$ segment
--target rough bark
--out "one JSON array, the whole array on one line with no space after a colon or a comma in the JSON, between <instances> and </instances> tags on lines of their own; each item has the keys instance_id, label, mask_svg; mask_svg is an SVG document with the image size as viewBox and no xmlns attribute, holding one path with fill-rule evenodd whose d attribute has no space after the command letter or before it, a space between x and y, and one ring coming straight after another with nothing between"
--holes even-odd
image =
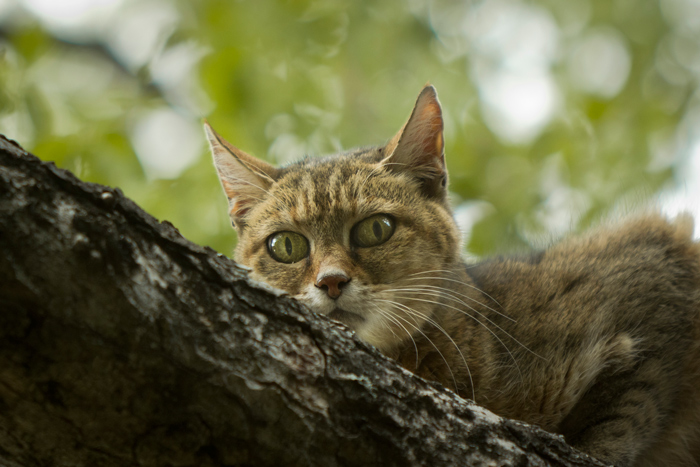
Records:
<instances>
[{"instance_id":1,"label":"rough bark","mask_svg":"<svg viewBox=\"0 0 700 467\"><path fill-rule=\"evenodd\" d=\"M567 446L561 438L516 421L502 419L443 388L416 377L356 339L343 326L313 314L294 301L247 280L246 272L226 257L187 241L167 222L159 223L116 189L82 182L68 172L33 157L0 135L0 466L208 466L241 465L394 466L417 465L589 466L602 465Z\"/></svg>"}]
</instances>

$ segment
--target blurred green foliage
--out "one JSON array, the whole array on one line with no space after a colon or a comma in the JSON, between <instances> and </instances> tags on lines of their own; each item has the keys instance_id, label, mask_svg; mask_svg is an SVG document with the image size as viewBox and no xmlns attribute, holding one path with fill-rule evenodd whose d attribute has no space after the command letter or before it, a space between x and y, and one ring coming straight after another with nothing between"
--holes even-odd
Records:
<instances>
[{"instance_id":1,"label":"blurred green foliage","mask_svg":"<svg viewBox=\"0 0 700 467\"><path fill-rule=\"evenodd\" d=\"M163 108L198 126L203 116L229 141L251 154L282 164L304 154L323 154L354 146L383 143L402 126L421 87L429 81L437 87L446 119L446 153L455 203L473 224L467 247L474 255L517 249L537 238L557 237L563 230L584 228L621 199L642 202L670 181L696 135L700 50L699 6L694 0L583 0L381 1L284 0L268 1L191 1L125 0L117 5L103 28L81 35L56 27L34 10L19 2L0 15L0 131L39 156L72 171L86 180L118 187L158 219L171 221L189 239L230 255L236 238L226 215L225 203L201 131L196 138L197 156L173 177L150 171L134 141L145 116ZM132 31L158 33L151 50L137 40L130 50L123 48L125 25L137 18L150 26ZM152 132L152 144L169 145L169 134ZM516 124L506 115L509 107L526 109ZM531 77L531 87L517 87L521 76ZM515 86L493 87L505 75ZM514 124L530 130L513 134Z\"/></svg>"}]
</instances>

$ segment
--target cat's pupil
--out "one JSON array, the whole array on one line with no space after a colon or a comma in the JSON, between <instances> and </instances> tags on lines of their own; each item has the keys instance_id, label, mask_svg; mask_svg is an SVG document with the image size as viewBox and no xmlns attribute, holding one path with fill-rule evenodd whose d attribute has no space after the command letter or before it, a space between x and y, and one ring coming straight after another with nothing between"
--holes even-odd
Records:
<instances>
[{"instance_id":1,"label":"cat's pupil","mask_svg":"<svg viewBox=\"0 0 700 467\"><path fill-rule=\"evenodd\" d=\"M285 239L285 249L287 253L287 254L291 256L292 252L292 243L289 237L287 236Z\"/></svg>"},{"instance_id":2,"label":"cat's pupil","mask_svg":"<svg viewBox=\"0 0 700 467\"><path fill-rule=\"evenodd\" d=\"M378 221L374 220L372 228L375 236L378 240L381 240L382 234L382 230L381 226Z\"/></svg>"}]
</instances>

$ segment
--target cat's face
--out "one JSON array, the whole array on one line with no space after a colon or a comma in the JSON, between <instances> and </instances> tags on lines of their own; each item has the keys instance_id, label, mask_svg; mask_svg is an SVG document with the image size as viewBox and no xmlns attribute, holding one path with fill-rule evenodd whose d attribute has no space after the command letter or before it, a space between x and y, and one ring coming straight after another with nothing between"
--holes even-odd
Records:
<instances>
[{"instance_id":1,"label":"cat's face","mask_svg":"<svg viewBox=\"0 0 700 467\"><path fill-rule=\"evenodd\" d=\"M343 322L353 328L361 339L387 351L417 332L430 316L435 303L416 291L417 281L439 287L440 279L459 264L459 235L446 200L446 176L442 151L442 118L433 87L427 87L419 98L411 118L398 135L384 147L361 150L319 159L306 159L283 168L275 168L244 153L225 142L208 127L208 133L220 177L229 201L231 217L240 235L234 259L252 269L251 276L285 291L317 312Z\"/></svg>"}]
</instances>

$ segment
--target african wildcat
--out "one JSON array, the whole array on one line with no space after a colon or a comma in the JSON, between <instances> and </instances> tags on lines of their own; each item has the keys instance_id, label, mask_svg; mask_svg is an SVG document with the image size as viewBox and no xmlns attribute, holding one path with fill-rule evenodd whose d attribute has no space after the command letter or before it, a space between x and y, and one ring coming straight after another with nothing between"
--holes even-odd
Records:
<instances>
[{"instance_id":1,"label":"african wildcat","mask_svg":"<svg viewBox=\"0 0 700 467\"><path fill-rule=\"evenodd\" d=\"M252 268L251 276L284 290L319 313L347 324L363 339L419 375L444 384L501 415L530 422L564 435L569 443L597 457L620 466L698 465L700 458L700 246L692 241L692 220L685 216L670 222L658 215L648 215L612 228L603 228L525 257L494 259L477 264L465 264L460 257L460 235L447 200L447 177L443 152L443 119L434 87L426 86L420 94L408 122L385 146L360 149L319 159L308 159L277 169L228 144L207 125L206 130L218 173L229 202L229 213L239 236L235 260Z\"/></svg>"}]
</instances>

